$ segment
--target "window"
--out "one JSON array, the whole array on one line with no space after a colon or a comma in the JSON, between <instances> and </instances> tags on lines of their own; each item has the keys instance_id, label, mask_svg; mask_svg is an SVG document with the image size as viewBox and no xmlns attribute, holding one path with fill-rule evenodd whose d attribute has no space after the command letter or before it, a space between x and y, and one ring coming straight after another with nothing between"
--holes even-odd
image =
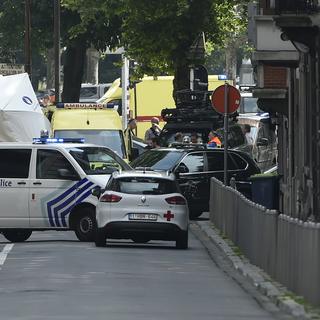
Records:
<instances>
[{"instance_id":1,"label":"window","mask_svg":"<svg viewBox=\"0 0 320 320\"><path fill-rule=\"evenodd\" d=\"M138 158L131 163L131 166L135 168L140 167L149 167L153 169L154 170L160 170L164 171L171 170L175 163L177 163L180 158L181 158L183 154L182 152L172 151L160 150L154 149L148 151L144 153Z\"/></svg>"},{"instance_id":2,"label":"window","mask_svg":"<svg viewBox=\"0 0 320 320\"><path fill-rule=\"evenodd\" d=\"M109 174L117 170L123 169L130 170L130 166L125 163L122 159L108 149L101 147L76 147L68 149L71 155L78 163L85 172L86 174L91 175Z\"/></svg>"},{"instance_id":3,"label":"window","mask_svg":"<svg viewBox=\"0 0 320 320\"><path fill-rule=\"evenodd\" d=\"M114 151L122 158L126 158L126 152L123 134L121 130L55 130L55 137L60 138L84 138L86 143L90 143L98 145L106 146Z\"/></svg>"},{"instance_id":4,"label":"window","mask_svg":"<svg viewBox=\"0 0 320 320\"><path fill-rule=\"evenodd\" d=\"M31 154L31 149L0 149L0 178L28 178L29 174L29 169Z\"/></svg>"},{"instance_id":5,"label":"window","mask_svg":"<svg viewBox=\"0 0 320 320\"><path fill-rule=\"evenodd\" d=\"M176 183L173 180L155 178L151 177L125 177L116 179L112 182L110 186L110 190L111 190L123 193L132 194L144 194L159 195L173 193L178 192Z\"/></svg>"},{"instance_id":6,"label":"window","mask_svg":"<svg viewBox=\"0 0 320 320\"><path fill-rule=\"evenodd\" d=\"M204 160L203 153L192 153L194 154L190 154L185 157L180 164L180 165L183 164L187 167L189 173L192 173L203 172L203 168Z\"/></svg>"},{"instance_id":7,"label":"window","mask_svg":"<svg viewBox=\"0 0 320 320\"><path fill-rule=\"evenodd\" d=\"M224 153L222 152L209 152L207 153L208 165L208 171L223 171L224 169Z\"/></svg>"},{"instance_id":8,"label":"window","mask_svg":"<svg viewBox=\"0 0 320 320\"><path fill-rule=\"evenodd\" d=\"M55 150L49 150L39 149L37 152L36 179L64 179L59 172L59 169L66 169L70 171L70 175L74 174L76 176L77 174L72 166L66 158L59 152Z\"/></svg>"},{"instance_id":9,"label":"window","mask_svg":"<svg viewBox=\"0 0 320 320\"><path fill-rule=\"evenodd\" d=\"M207 153L208 165L208 171L223 171L224 169L224 152L209 152ZM239 169L239 165L234 160L231 156L229 152L228 154L228 170L237 170ZM237 156L237 161L239 157Z\"/></svg>"},{"instance_id":10,"label":"window","mask_svg":"<svg viewBox=\"0 0 320 320\"><path fill-rule=\"evenodd\" d=\"M247 162L240 156L236 154L233 153L229 155L233 158L233 159L236 164L238 169L243 170L247 167Z\"/></svg>"}]
</instances>

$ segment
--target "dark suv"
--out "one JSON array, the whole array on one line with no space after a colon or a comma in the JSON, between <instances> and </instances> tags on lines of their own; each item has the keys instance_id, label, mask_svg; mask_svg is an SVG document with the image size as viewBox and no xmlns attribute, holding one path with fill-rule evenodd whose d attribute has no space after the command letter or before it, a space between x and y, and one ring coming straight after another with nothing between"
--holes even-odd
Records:
<instances>
[{"instance_id":1,"label":"dark suv","mask_svg":"<svg viewBox=\"0 0 320 320\"><path fill-rule=\"evenodd\" d=\"M223 181L224 177L224 150L217 148L207 148L201 145L191 145L179 146L175 148L161 148L149 150L133 161L130 165L134 168L141 167L147 167L154 170L167 171L175 173L182 192L188 201L190 214L190 218L196 218L209 209L210 183L210 178L213 177ZM260 169L248 154L240 151L229 150L228 155L228 179L234 177L237 182L239 192L247 193L249 185L241 182L247 181L250 176L254 174L260 173Z\"/></svg>"}]
</instances>

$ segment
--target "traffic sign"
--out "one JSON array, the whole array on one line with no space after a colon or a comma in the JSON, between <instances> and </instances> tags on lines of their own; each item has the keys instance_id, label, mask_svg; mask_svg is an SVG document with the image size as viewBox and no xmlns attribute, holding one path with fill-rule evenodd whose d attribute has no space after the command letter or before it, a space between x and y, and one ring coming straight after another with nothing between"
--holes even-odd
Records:
<instances>
[{"instance_id":1,"label":"traffic sign","mask_svg":"<svg viewBox=\"0 0 320 320\"><path fill-rule=\"evenodd\" d=\"M212 103L213 108L218 112L222 114L225 114L225 105L227 102L227 114L231 114L235 112L239 107L240 105L241 97L240 93L237 88L226 83L227 84L219 86L214 92L213 92L211 101ZM227 92L227 98L226 95L226 90Z\"/></svg>"}]
</instances>

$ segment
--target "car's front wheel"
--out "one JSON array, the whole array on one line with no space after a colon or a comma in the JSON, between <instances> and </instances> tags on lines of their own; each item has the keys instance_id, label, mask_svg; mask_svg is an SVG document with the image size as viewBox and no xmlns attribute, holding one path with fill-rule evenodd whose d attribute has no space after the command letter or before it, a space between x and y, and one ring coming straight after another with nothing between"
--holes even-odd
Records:
<instances>
[{"instance_id":1,"label":"car's front wheel","mask_svg":"<svg viewBox=\"0 0 320 320\"><path fill-rule=\"evenodd\" d=\"M24 229L13 229L9 230L6 230L2 232L3 235L8 241L13 242L23 242L27 240L31 235L32 234L32 230Z\"/></svg>"},{"instance_id":2,"label":"car's front wheel","mask_svg":"<svg viewBox=\"0 0 320 320\"><path fill-rule=\"evenodd\" d=\"M188 247L188 230L184 231L180 231L180 232L176 240L176 248L179 249L187 249Z\"/></svg>"},{"instance_id":3,"label":"car's front wheel","mask_svg":"<svg viewBox=\"0 0 320 320\"><path fill-rule=\"evenodd\" d=\"M74 226L75 233L78 239L83 242L87 242L94 241L96 228L95 213L93 208L87 208L83 211L79 212L79 216L77 218L75 222L75 228Z\"/></svg>"},{"instance_id":4,"label":"car's front wheel","mask_svg":"<svg viewBox=\"0 0 320 320\"><path fill-rule=\"evenodd\" d=\"M106 235L104 230L100 228L97 228L95 236L95 243L96 247L106 247Z\"/></svg>"}]
</instances>

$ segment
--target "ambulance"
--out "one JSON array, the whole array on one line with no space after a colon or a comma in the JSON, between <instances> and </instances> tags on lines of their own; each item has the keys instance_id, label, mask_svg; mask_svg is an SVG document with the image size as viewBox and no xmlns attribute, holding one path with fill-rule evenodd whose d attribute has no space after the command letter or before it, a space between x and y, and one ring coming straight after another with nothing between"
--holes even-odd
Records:
<instances>
[{"instance_id":1,"label":"ambulance","mask_svg":"<svg viewBox=\"0 0 320 320\"><path fill-rule=\"evenodd\" d=\"M84 138L86 143L91 143L105 146L111 149L119 155L124 160L128 161L128 151L129 145L126 141L122 128L121 118L116 110L110 108L106 108L104 104L65 103L59 103L54 111L51 119L52 133L54 138Z\"/></svg>"},{"instance_id":2,"label":"ambulance","mask_svg":"<svg viewBox=\"0 0 320 320\"><path fill-rule=\"evenodd\" d=\"M161 111L165 108L175 108L175 103L172 96L173 92L173 76L157 76L159 77L144 76L141 81L136 84L134 88L130 89L130 116L136 118L137 122L137 137L144 139L145 131L150 128L151 124L150 123L152 117L158 117L160 120L160 128L165 124L161 117ZM114 81L109 89L101 99L97 100L97 103L107 104L108 107L116 109L121 115L122 91L120 81L120 77ZM208 75L208 90L210 91L215 89L226 82L226 75Z\"/></svg>"},{"instance_id":3,"label":"ambulance","mask_svg":"<svg viewBox=\"0 0 320 320\"><path fill-rule=\"evenodd\" d=\"M31 235L33 231L56 230L73 230L80 241L93 241L96 223L95 210L98 199L91 194L91 190L96 187L104 188L110 177L112 172L132 169L118 155L107 147L81 143L82 139L70 139L36 138L33 143L7 142L0 143L0 231L6 239L12 242L21 242L27 240Z\"/></svg>"}]
</instances>

